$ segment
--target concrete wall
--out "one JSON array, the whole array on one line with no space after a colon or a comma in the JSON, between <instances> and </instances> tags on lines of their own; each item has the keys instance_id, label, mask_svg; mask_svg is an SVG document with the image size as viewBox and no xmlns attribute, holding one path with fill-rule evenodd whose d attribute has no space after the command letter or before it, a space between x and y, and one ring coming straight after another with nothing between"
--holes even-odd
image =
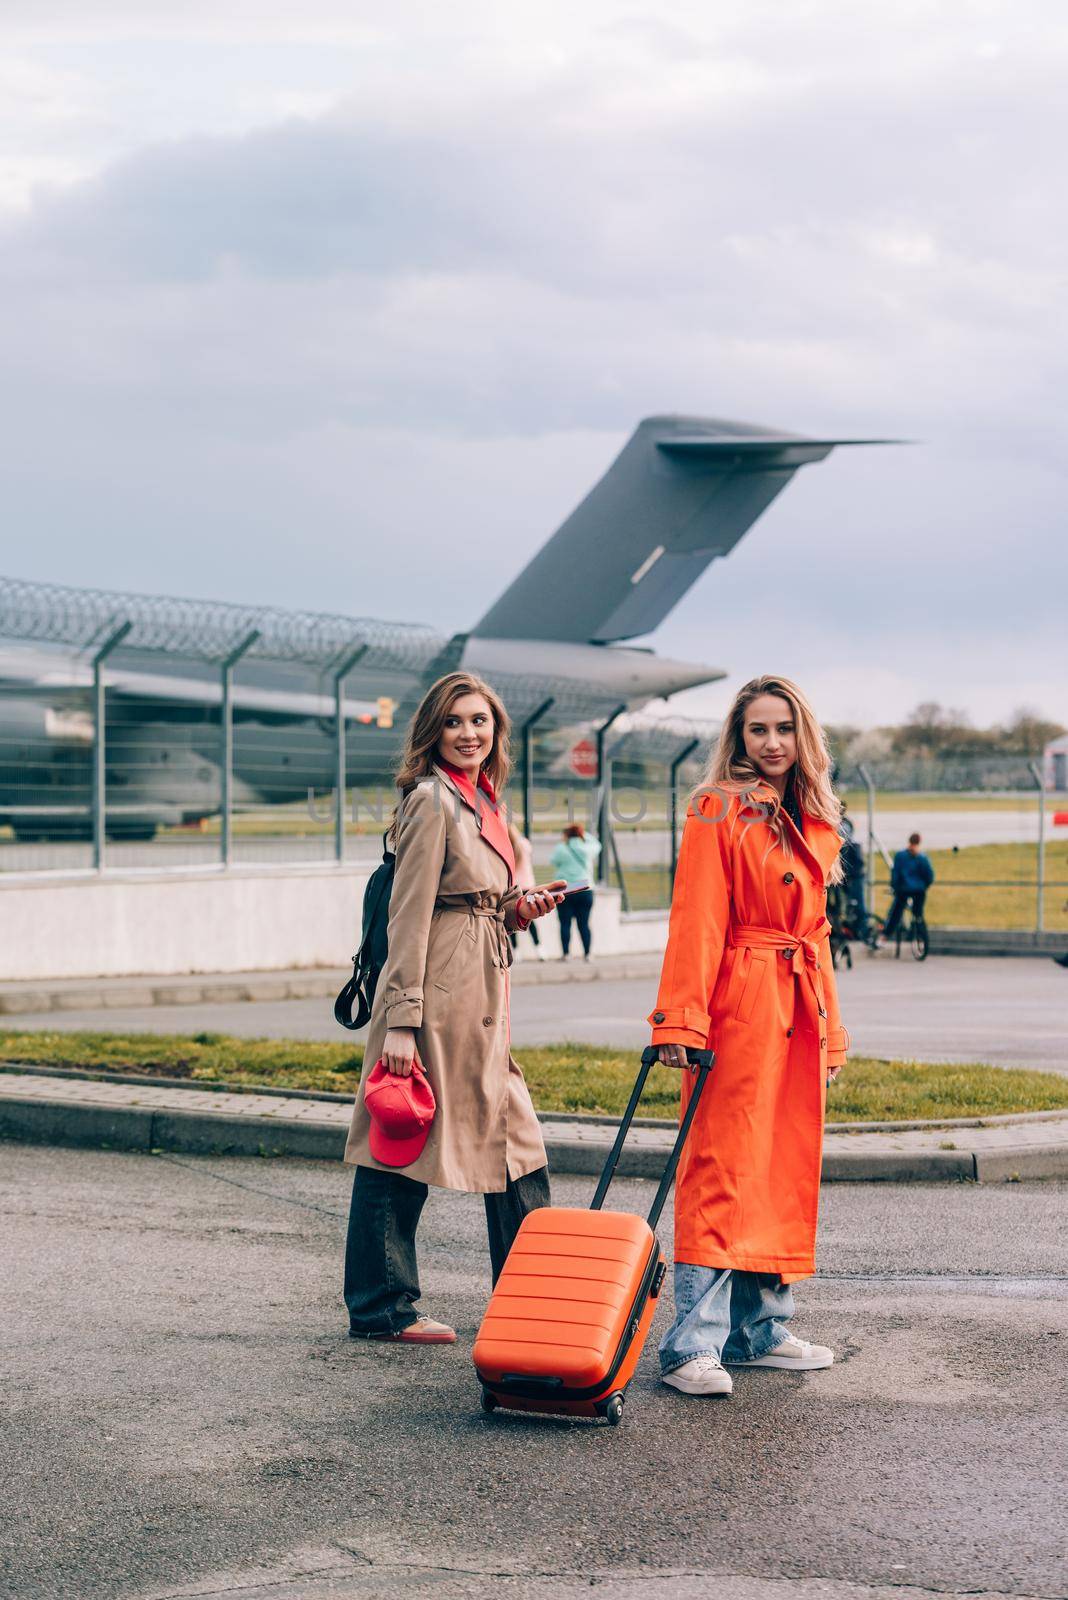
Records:
<instances>
[{"instance_id":1,"label":"concrete wall","mask_svg":"<svg viewBox=\"0 0 1068 1600\"><path fill-rule=\"evenodd\" d=\"M346 966L357 944L367 869L358 867L290 866L157 873L145 872L62 878L0 877L0 980L258 971ZM667 913L643 913L623 919L618 890L603 888L596 893L593 922L594 950L600 954L662 951L666 937ZM560 953L556 916L538 922L548 953Z\"/></svg>"}]
</instances>

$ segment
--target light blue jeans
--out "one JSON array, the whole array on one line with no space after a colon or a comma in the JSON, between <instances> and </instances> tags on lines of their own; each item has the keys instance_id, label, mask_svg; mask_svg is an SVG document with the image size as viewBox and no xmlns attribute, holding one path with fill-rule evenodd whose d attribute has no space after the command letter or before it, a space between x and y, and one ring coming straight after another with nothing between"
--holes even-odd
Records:
<instances>
[{"instance_id":1,"label":"light blue jeans","mask_svg":"<svg viewBox=\"0 0 1068 1600\"><path fill-rule=\"evenodd\" d=\"M674 1267L675 1319L658 1346L662 1374L669 1373L697 1356L711 1356L724 1362L745 1362L765 1355L789 1336L783 1325L795 1313L791 1287L781 1284L778 1275L709 1267L677 1262Z\"/></svg>"}]
</instances>

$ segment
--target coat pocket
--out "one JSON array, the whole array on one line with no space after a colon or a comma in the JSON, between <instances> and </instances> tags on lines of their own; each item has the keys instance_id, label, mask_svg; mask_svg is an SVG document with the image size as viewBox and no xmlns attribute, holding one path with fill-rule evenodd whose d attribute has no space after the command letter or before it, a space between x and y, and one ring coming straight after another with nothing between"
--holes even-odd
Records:
<instances>
[{"instance_id":1,"label":"coat pocket","mask_svg":"<svg viewBox=\"0 0 1068 1600\"><path fill-rule=\"evenodd\" d=\"M428 978L434 986L448 993L456 971L463 966L463 951L472 949L477 941L477 936L470 917L456 918L461 924L458 934L452 934L449 925L451 918L441 918L438 925L446 933L439 934L440 952L436 949L429 965Z\"/></svg>"},{"instance_id":2,"label":"coat pocket","mask_svg":"<svg viewBox=\"0 0 1068 1600\"><path fill-rule=\"evenodd\" d=\"M760 988L768 969L768 962L765 952L744 948L742 952L742 969L739 981L738 999L733 1012L734 1020L747 1024L751 1019Z\"/></svg>"}]
</instances>

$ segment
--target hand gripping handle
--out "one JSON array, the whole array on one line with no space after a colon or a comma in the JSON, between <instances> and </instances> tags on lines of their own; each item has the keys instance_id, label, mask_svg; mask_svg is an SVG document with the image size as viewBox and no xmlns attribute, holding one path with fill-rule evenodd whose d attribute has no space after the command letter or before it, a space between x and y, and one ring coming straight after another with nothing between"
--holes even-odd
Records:
<instances>
[{"instance_id":1,"label":"hand gripping handle","mask_svg":"<svg viewBox=\"0 0 1068 1600\"><path fill-rule=\"evenodd\" d=\"M648 1216L649 1225L654 1228L661 1214L673 1181L682 1150L706 1080L715 1058L713 1051L687 1048L686 1055L692 1071L696 1071L698 1076L670 1156ZM651 1067L660 1059L658 1046L648 1046L643 1051L639 1073L591 1203L591 1209L601 1209L616 1168Z\"/></svg>"}]
</instances>

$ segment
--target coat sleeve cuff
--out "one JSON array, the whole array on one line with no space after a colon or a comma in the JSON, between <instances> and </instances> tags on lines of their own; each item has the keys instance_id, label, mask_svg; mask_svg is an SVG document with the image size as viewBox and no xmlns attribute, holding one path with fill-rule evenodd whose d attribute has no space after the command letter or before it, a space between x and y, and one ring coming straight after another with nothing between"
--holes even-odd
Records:
<instances>
[{"instance_id":1,"label":"coat sleeve cuff","mask_svg":"<svg viewBox=\"0 0 1068 1600\"><path fill-rule=\"evenodd\" d=\"M827 1055L827 1064L831 1067L839 1067L845 1064L850 1041L848 1033L844 1026L829 1030L828 1034Z\"/></svg>"},{"instance_id":2,"label":"coat sleeve cuff","mask_svg":"<svg viewBox=\"0 0 1068 1600\"><path fill-rule=\"evenodd\" d=\"M518 912L518 905L523 896L523 891L515 887L507 891L501 902L504 909L504 924L507 932L525 931L534 919L522 917Z\"/></svg>"},{"instance_id":3,"label":"coat sleeve cuff","mask_svg":"<svg viewBox=\"0 0 1068 1600\"><path fill-rule=\"evenodd\" d=\"M652 1028L652 1041L653 1045L668 1044L685 1044L695 1048L703 1048L707 1042L710 1025L710 1018L707 1012L691 1007L656 1009L646 1017Z\"/></svg>"},{"instance_id":4,"label":"coat sleeve cuff","mask_svg":"<svg viewBox=\"0 0 1068 1600\"><path fill-rule=\"evenodd\" d=\"M384 1005L387 1027L418 1028L422 1024L423 1001L422 990L412 990L402 992L386 1000Z\"/></svg>"}]
</instances>

